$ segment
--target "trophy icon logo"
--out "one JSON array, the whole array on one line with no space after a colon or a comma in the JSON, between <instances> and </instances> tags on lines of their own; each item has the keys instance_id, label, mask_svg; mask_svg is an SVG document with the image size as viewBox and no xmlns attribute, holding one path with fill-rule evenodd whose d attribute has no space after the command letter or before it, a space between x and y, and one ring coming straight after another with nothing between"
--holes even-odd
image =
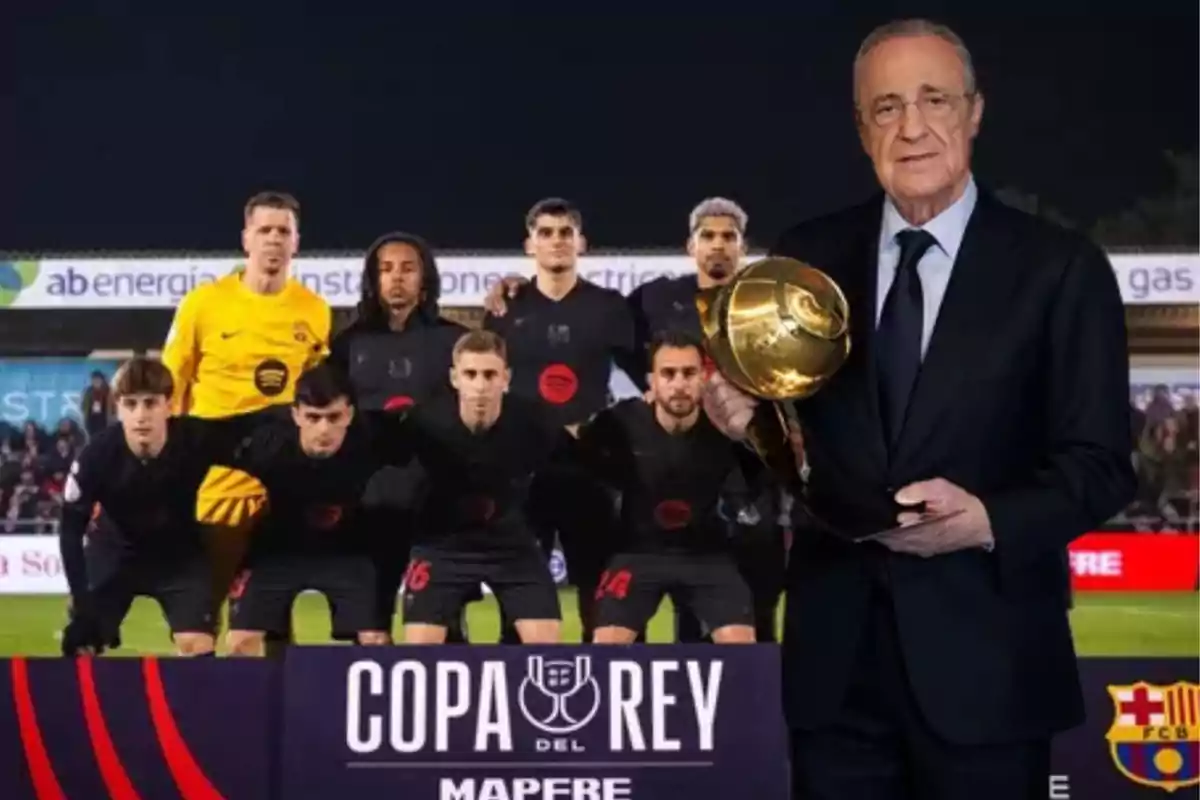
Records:
<instances>
[{"instance_id":1,"label":"trophy icon logo","mask_svg":"<svg viewBox=\"0 0 1200 800\"><path fill-rule=\"evenodd\" d=\"M527 661L527 672L518 689L518 704L522 713L532 726L549 735L563 736L576 732L589 724L599 711L600 701L600 688L592 672L591 656L578 654L573 660L561 659L547 660L544 656L530 655Z\"/></svg>"}]
</instances>

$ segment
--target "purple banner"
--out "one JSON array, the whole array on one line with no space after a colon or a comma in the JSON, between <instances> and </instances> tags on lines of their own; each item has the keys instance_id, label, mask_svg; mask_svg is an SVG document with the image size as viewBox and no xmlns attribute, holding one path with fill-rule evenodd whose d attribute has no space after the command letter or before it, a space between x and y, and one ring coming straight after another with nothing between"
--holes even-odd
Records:
<instances>
[{"instance_id":1,"label":"purple banner","mask_svg":"<svg viewBox=\"0 0 1200 800\"><path fill-rule=\"evenodd\" d=\"M113 797L123 800L250 800L351 796L450 800L617 800L684 796L786 798L787 749L780 714L778 656L774 647L654 646L620 648L459 646L420 648L296 648L283 664L263 660L103 659L16 659L0 661L0 786L5 800L54 800ZM1086 659L1081 661L1088 720L1056 741L1048 800L1111 800L1196 797L1200 778L1200 669L1194 659Z\"/></svg>"},{"instance_id":2,"label":"purple banner","mask_svg":"<svg viewBox=\"0 0 1200 800\"><path fill-rule=\"evenodd\" d=\"M260 800L271 796L271 768L277 749L270 699L278 694L278 665L265 662L164 659L17 659L0 662L0 782L3 798L45 800L88 798L215 800Z\"/></svg>"},{"instance_id":3,"label":"purple banner","mask_svg":"<svg viewBox=\"0 0 1200 800\"><path fill-rule=\"evenodd\" d=\"M579 647L463 646L388 649L308 648L287 658L284 676L282 795L286 800L330 796L429 798L439 800L619 800L692 797L786 797L787 766L780 693L778 650L772 646Z\"/></svg>"}]
</instances>

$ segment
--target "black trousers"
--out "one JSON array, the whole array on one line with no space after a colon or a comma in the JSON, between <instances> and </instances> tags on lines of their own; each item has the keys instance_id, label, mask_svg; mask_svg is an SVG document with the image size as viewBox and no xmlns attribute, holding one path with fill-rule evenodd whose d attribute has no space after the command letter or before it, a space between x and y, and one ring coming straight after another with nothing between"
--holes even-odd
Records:
<instances>
[{"instance_id":1,"label":"black trousers","mask_svg":"<svg viewBox=\"0 0 1200 800\"><path fill-rule=\"evenodd\" d=\"M929 728L914 700L904 669L891 604L885 587L877 589L862 644L839 715L830 725L814 731L792 731L793 799L798 800L1045 800L1049 793L1050 747L1049 739L997 745L963 745L945 741Z\"/></svg>"}]
</instances>

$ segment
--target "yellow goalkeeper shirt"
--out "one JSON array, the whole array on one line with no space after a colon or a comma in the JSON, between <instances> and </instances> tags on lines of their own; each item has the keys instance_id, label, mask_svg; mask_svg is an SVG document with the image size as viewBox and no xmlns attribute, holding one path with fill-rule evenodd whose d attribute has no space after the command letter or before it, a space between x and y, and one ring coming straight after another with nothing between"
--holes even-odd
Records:
<instances>
[{"instance_id":1,"label":"yellow goalkeeper shirt","mask_svg":"<svg viewBox=\"0 0 1200 800\"><path fill-rule=\"evenodd\" d=\"M174 412L205 418L222 418L254 412L276 404L293 402L297 376L327 355L333 314L325 300L293 279L277 294L259 294L246 287L239 272L216 281L196 287L185 296L178 308L162 354L163 363L171 370L175 383ZM200 490L199 510L202 522L221 523L220 519L206 519L205 506L211 507L215 500L261 498L265 491L259 482L243 472L213 467Z\"/></svg>"}]
</instances>

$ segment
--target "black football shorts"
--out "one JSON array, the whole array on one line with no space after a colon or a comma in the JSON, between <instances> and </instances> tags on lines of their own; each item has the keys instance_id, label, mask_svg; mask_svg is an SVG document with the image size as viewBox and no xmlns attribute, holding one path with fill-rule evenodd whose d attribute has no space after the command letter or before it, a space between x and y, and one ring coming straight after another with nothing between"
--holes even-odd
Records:
<instances>
[{"instance_id":1,"label":"black football shorts","mask_svg":"<svg viewBox=\"0 0 1200 800\"><path fill-rule=\"evenodd\" d=\"M449 627L457 623L465 604L476 598L481 584L488 584L509 620L561 620L557 589L550 572L546 557L535 543L526 548L485 552L459 551L430 547L414 547L404 581L404 622Z\"/></svg>"},{"instance_id":2,"label":"black football shorts","mask_svg":"<svg viewBox=\"0 0 1200 800\"><path fill-rule=\"evenodd\" d=\"M215 634L215 622L212 616L212 579L209 563L204 552L199 549L175 554L143 555L107 553L89 555L89 571L94 577L90 588L96 613L105 641L114 643L119 641L120 628L135 598L139 596L151 597L158 602L172 634L187 633Z\"/></svg>"},{"instance_id":3,"label":"black football shorts","mask_svg":"<svg viewBox=\"0 0 1200 800\"><path fill-rule=\"evenodd\" d=\"M237 577L230 595L230 630L261 631L282 636L289 631L294 601L301 592L311 590L325 594L331 610L331 630L345 633L372 630L375 624L376 578L373 559L365 553L304 553L262 552L252 555L245 570Z\"/></svg>"},{"instance_id":4,"label":"black football shorts","mask_svg":"<svg viewBox=\"0 0 1200 800\"><path fill-rule=\"evenodd\" d=\"M754 625L752 595L733 558L725 554L624 553L612 557L595 591L597 627L614 626L640 631L656 613L664 596L670 596L675 605L689 610L709 632L730 625Z\"/></svg>"}]
</instances>

